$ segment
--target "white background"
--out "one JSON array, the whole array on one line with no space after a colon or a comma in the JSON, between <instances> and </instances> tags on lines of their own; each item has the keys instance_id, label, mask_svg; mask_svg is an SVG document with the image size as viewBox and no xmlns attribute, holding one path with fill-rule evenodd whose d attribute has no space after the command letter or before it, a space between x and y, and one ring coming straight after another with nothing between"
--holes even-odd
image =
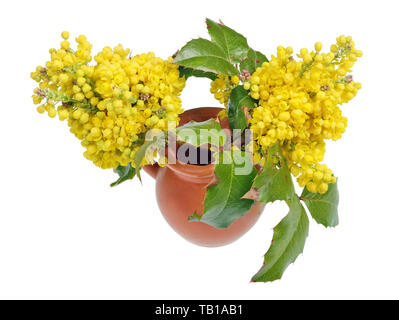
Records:
<instances>
[{"instance_id":1,"label":"white background","mask_svg":"<svg viewBox=\"0 0 399 320\"><path fill-rule=\"evenodd\" d=\"M191 1L42 1L1 1L0 8L1 45L0 60L1 119L0 124L0 298L46 298L199 299L352 298L399 298L399 233L397 140L399 111L398 40L396 32L399 28L395 1ZM106 45L114 46L120 43L138 53L152 51L165 59L194 36L207 37L204 18L218 19L247 36L250 45L270 56L279 44L293 46L296 51L305 46L311 48L316 41L322 41L327 49L340 34L351 35L364 54L355 67L354 78L363 83L363 88L352 102L343 107L344 114L349 118L349 126L342 140L329 144L325 161L339 177L340 203L340 225L335 229L327 229L312 222L304 253L286 272L282 280L264 284L252 284L248 281L259 268L272 236L272 228L287 211L284 203L268 205L257 225L241 239L229 246L213 249L198 247L183 240L166 224L155 202L154 181L146 174L142 187L136 179L111 190L108 184L116 178L112 170L102 171L83 158L83 149L76 138L69 133L65 123L37 113L30 97L35 84L28 76L35 66L48 60L48 48L59 45L61 31L68 30L73 37L83 33L94 43L94 53ZM219 106L209 92L209 80L190 79L183 94L184 107Z\"/></svg>"}]
</instances>

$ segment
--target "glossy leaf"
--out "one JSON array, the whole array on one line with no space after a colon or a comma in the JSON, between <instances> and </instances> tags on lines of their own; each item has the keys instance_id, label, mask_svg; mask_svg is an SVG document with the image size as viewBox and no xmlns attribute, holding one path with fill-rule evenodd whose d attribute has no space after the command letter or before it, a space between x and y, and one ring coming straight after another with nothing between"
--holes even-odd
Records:
<instances>
[{"instance_id":1,"label":"glossy leaf","mask_svg":"<svg viewBox=\"0 0 399 320\"><path fill-rule=\"evenodd\" d=\"M243 108L247 107L252 108L254 107L255 101L248 95L248 91L244 89L242 85L241 85L234 88L231 93L228 104L228 113L229 125L231 129L239 129L244 130L247 126L247 120Z\"/></svg>"},{"instance_id":2,"label":"glossy leaf","mask_svg":"<svg viewBox=\"0 0 399 320\"><path fill-rule=\"evenodd\" d=\"M256 189L259 195L258 200L265 203L272 202L276 200L289 200L296 196L294 187L289 169L287 164L283 157L280 154L280 149L278 145L276 145L269 149L265 165L263 171L256 176L253 186ZM276 158L279 159L279 165L275 163Z\"/></svg>"},{"instance_id":3,"label":"glossy leaf","mask_svg":"<svg viewBox=\"0 0 399 320\"><path fill-rule=\"evenodd\" d=\"M111 186L112 187L118 185L127 180L133 179L136 174L136 171L134 167L133 168L130 162L127 166L119 166L113 171L119 175L119 179L112 183Z\"/></svg>"},{"instance_id":4,"label":"glossy leaf","mask_svg":"<svg viewBox=\"0 0 399 320\"><path fill-rule=\"evenodd\" d=\"M337 226L339 222L338 211L339 195L337 185L337 183L329 184L328 190L325 194L313 193L309 192L307 188L305 187L301 196L301 200L303 200L308 208L312 216L318 223L323 225L326 227L333 227Z\"/></svg>"},{"instance_id":5,"label":"glossy leaf","mask_svg":"<svg viewBox=\"0 0 399 320\"><path fill-rule=\"evenodd\" d=\"M180 77L185 77L185 79L187 79L192 76L197 77L207 78L213 80L214 80L217 78L217 74L212 72L207 72L186 67L180 66L179 65L179 69Z\"/></svg>"},{"instance_id":6,"label":"glossy leaf","mask_svg":"<svg viewBox=\"0 0 399 320\"><path fill-rule=\"evenodd\" d=\"M242 59L246 57L248 52L249 48L247 41L245 37L232 29L226 26L221 23L216 23L210 19L206 19L207 29L208 27L208 32L211 37L212 41L218 45L222 49L226 56L228 61L232 63L238 63Z\"/></svg>"},{"instance_id":7,"label":"glossy leaf","mask_svg":"<svg viewBox=\"0 0 399 320\"><path fill-rule=\"evenodd\" d=\"M222 48L215 43L205 39L200 38L189 41L178 53L174 60L174 62L182 66L202 71L228 75L235 75L240 73L231 63Z\"/></svg>"},{"instance_id":8,"label":"glossy leaf","mask_svg":"<svg viewBox=\"0 0 399 320\"><path fill-rule=\"evenodd\" d=\"M249 49L247 56L246 56L240 64L240 71L247 70L252 74L256 69L256 68L261 66L264 62L268 62L268 60L265 55L258 51L252 50L254 49Z\"/></svg>"},{"instance_id":9,"label":"glossy leaf","mask_svg":"<svg viewBox=\"0 0 399 320\"><path fill-rule=\"evenodd\" d=\"M184 125L177 128L176 130L176 134L178 141L188 143L198 147L199 146L207 143L219 146L224 144L226 140L226 135L221 127L219 122L214 119L210 119L205 121L201 122L190 121Z\"/></svg>"},{"instance_id":10,"label":"glossy leaf","mask_svg":"<svg viewBox=\"0 0 399 320\"><path fill-rule=\"evenodd\" d=\"M252 281L257 282L267 282L277 280L281 278L283 273L289 265L295 261L296 259L303 251L309 228L309 221L305 210L297 197L286 201L289 207L289 211L287 215L274 229L273 239L270 247L264 257L264 264L257 274L253 276Z\"/></svg>"},{"instance_id":11,"label":"glossy leaf","mask_svg":"<svg viewBox=\"0 0 399 320\"><path fill-rule=\"evenodd\" d=\"M239 151L227 151L219 154L219 163L215 165L215 175L219 182L215 185L209 187L206 193L204 205L204 211L202 216L195 213L190 219L190 221L200 221L208 224L216 228L226 228L232 224L235 220L245 215L250 209L254 202L253 200L245 199L241 198L250 188L257 171L253 166L251 162L250 155ZM236 168L242 168L243 165L238 164L237 157L243 157L249 165L247 174L238 174ZM224 163L230 160L230 164Z\"/></svg>"}]
</instances>

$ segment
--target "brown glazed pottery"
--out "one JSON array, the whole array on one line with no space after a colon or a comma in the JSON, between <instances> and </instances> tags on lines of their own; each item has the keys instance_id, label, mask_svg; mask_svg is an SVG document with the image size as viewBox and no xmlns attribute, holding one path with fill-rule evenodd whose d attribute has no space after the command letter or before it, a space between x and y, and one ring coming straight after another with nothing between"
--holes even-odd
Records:
<instances>
[{"instance_id":1,"label":"brown glazed pottery","mask_svg":"<svg viewBox=\"0 0 399 320\"><path fill-rule=\"evenodd\" d=\"M251 207L250 211L233 223L226 229L217 229L211 226L201 222L191 222L187 219L195 212L201 216L203 213L203 207L206 190L208 185L212 180L214 173L214 164L200 165L196 165L186 164L176 160L176 164L168 164L164 167L161 167L157 164L145 166L144 170L156 180L156 194L158 205L164 217L171 227L186 240L201 246L214 247L228 244L238 239L250 229L257 221L264 207L262 203L256 203ZM192 120L200 122L212 118L216 118L221 108L205 107L192 109L185 112L180 116L180 126ZM227 121L222 121L221 125L225 130L229 130Z\"/></svg>"}]
</instances>

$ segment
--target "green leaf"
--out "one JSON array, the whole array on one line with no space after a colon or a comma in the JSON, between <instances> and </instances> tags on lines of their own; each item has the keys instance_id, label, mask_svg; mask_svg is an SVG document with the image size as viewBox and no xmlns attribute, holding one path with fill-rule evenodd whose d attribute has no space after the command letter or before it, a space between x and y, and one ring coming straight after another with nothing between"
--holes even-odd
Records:
<instances>
[{"instance_id":1,"label":"green leaf","mask_svg":"<svg viewBox=\"0 0 399 320\"><path fill-rule=\"evenodd\" d=\"M241 59L245 58L249 49L248 43L246 38L232 29L226 26L221 23L217 23L209 19L206 19L207 29L208 27L208 32L211 37L212 41L216 43L223 51L229 62L234 63L238 63Z\"/></svg>"},{"instance_id":2,"label":"green leaf","mask_svg":"<svg viewBox=\"0 0 399 320\"><path fill-rule=\"evenodd\" d=\"M127 180L133 179L136 174L136 171L134 167L133 168L130 162L127 166L122 166L120 165L113 171L119 175L119 179L112 183L111 186L112 187L118 185Z\"/></svg>"},{"instance_id":3,"label":"green leaf","mask_svg":"<svg viewBox=\"0 0 399 320\"><path fill-rule=\"evenodd\" d=\"M251 74L259 67L265 62L269 62L265 55L258 51L252 50L254 49L249 49L247 56L244 59L240 64L240 69L241 71L246 70L248 70Z\"/></svg>"},{"instance_id":4,"label":"green leaf","mask_svg":"<svg viewBox=\"0 0 399 320\"><path fill-rule=\"evenodd\" d=\"M187 79L192 76L197 77L201 77L208 78L212 80L214 80L217 78L217 74L212 72L207 72L199 70L195 70L191 68L180 66L179 67L180 77L183 77L184 75L185 79Z\"/></svg>"},{"instance_id":5,"label":"green leaf","mask_svg":"<svg viewBox=\"0 0 399 320\"><path fill-rule=\"evenodd\" d=\"M289 169L287 164L281 153L279 145L277 144L268 150L266 162L263 171L256 176L253 186L258 192L259 196L258 200L265 203L272 202L276 200L289 200L296 196L294 187ZM274 163L277 157L279 164Z\"/></svg>"},{"instance_id":6,"label":"green leaf","mask_svg":"<svg viewBox=\"0 0 399 320\"><path fill-rule=\"evenodd\" d=\"M296 260L296 259L303 251L309 228L309 221L305 210L297 197L286 201L289 207L289 211L287 215L274 229L272 244L264 257L264 264L260 270L253 276L252 281L257 282L265 282L277 280L281 278L283 273L288 266Z\"/></svg>"},{"instance_id":7,"label":"green leaf","mask_svg":"<svg viewBox=\"0 0 399 320\"><path fill-rule=\"evenodd\" d=\"M213 72L218 74L231 75L236 75L240 73L229 60L224 51L215 43L205 39L200 38L189 41L178 53L174 60L174 62L182 66L191 68L195 70L199 70L207 72Z\"/></svg>"},{"instance_id":8,"label":"green leaf","mask_svg":"<svg viewBox=\"0 0 399 320\"><path fill-rule=\"evenodd\" d=\"M136 174L141 182L141 178L140 171L143 165L143 160L148 156L154 152L158 149L163 148L165 144L165 138L163 134L159 134L159 135L154 136L152 140L148 140L136 151L134 162L136 166Z\"/></svg>"},{"instance_id":9,"label":"green leaf","mask_svg":"<svg viewBox=\"0 0 399 320\"><path fill-rule=\"evenodd\" d=\"M309 192L307 188L305 187L301 196L301 200L303 200L308 208L312 216L318 223L323 225L326 227L333 227L337 226L339 222L338 213L339 194L338 192L337 183L329 184L328 190L325 194L313 193Z\"/></svg>"},{"instance_id":10,"label":"green leaf","mask_svg":"<svg viewBox=\"0 0 399 320\"><path fill-rule=\"evenodd\" d=\"M224 144L226 140L226 135L220 125L214 118L201 122L190 121L184 125L177 128L176 131L176 135L178 140L187 143L191 144L198 147L199 146L207 143L219 146Z\"/></svg>"},{"instance_id":11,"label":"green leaf","mask_svg":"<svg viewBox=\"0 0 399 320\"><path fill-rule=\"evenodd\" d=\"M250 188L257 171L253 166L249 154L239 151L226 151L219 154L219 163L215 165L215 174L218 181L216 185L209 187L206 193L204 205L204 211L202 216L195 214L190 217L190 221L200 221L216 228L226 228L232 224L235 220L245 215L250 209L254 202L253 200L245 199L241 198ZM248 171L244 173L243 166L238 164L237 157L242 157L241 161L245 161ZM241 168L243 172L238 172L236 168Z\"/></svg>"},{"instance_id":12,"label":"green leaf","mask_svg":"<svg viewBox=\"0 0 399 320\"><path fill-rule=\"evenodd\" d=\"M239 129L244 130L247 126L247 120L243 109L244 107L253 108L255 103L255 101L248 95L248 91L244 89L242 85L233 88L229 97L228 108L228 113L229 125L231 129Z\"/></svg>"}]
</instances>

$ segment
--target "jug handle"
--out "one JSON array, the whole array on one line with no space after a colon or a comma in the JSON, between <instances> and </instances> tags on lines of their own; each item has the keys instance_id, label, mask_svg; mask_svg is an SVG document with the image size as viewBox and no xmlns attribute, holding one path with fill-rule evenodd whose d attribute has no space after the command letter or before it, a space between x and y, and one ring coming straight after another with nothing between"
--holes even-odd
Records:
<instances>
[{"instance_id":1,"label":"jug handle","mask_svg":"<svg viewBox=\"0 0 399 320\"><path fill-rule=\"evenodd\" d=\"M151 165L145 165L143 168L143 170L153 178L156 179L158 172L160 168L161 167L157 164L159 163L155 163Z\"/></svg>"}]
</instances>

